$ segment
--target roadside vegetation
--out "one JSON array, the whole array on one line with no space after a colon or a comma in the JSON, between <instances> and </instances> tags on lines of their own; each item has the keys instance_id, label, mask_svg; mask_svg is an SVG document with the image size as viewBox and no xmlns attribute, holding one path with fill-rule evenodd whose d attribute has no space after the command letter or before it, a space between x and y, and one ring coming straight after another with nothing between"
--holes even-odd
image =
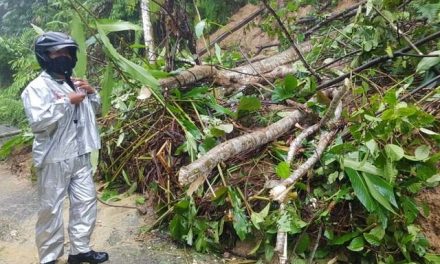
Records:
<instances>
[{"instance_id":1,"label":"roadside vegetation","mask_svg":"<svg viewBox=\"0 0 440 264\"><path fill-rule=\"evenodd\" d=\"M421 193L437 187L439 182L440 50L440 4L437 0L337 1L298 0L294 1L133 0L125 1L88 0L18 1L0 0L1 29L0 40L0 122L21 127L24 132L4 145L0 152L3 159L17 146L29 146L32 138L27 127L19 96L24 87L40 72L32 51L32 40L43 31L56 30L69 32L80 44L76 75L87 77L100 88L103 114L100 118L103 146L95 159L96 178L104 184L103 199L115 199L123 193L141 192L145 197L137 202L155 208L158 221L142 230L164 229L179 243L194 247L197 251L219 253L227 258L231 255L257 263L440 263L440 257L423 233L420 221L431 215L427 202L416 198ZM251 47L245 40L247 36L261 31L254 41L265 35L272 43ZM252 3L253 11L231 24L227 20L242 7L249 8ZM142 19L141 2L147 3L151 28ZM146 46L148 31L154 41Z\"/></svg>"}]
</instances>

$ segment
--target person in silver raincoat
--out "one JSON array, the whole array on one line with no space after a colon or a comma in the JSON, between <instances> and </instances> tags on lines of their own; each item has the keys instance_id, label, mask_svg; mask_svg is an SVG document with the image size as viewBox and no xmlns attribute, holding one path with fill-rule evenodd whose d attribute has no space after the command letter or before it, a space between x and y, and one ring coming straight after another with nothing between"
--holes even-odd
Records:
<instances>
[{"instance_id":1,"label":"person in silver raincoat","mask_svg":"<svg viewBox=\"0 0 440 264\"><path fill-rule=\"evenodd\" d=\"M101 263L108 260L108 254L104 252L96 252L90 249L90 237L94 228L97 213L96 192L93 180L90 156L91 151L100 149L100 139L95 116L100 107L100 98L95 89L91 87L86 80L71 78L72 72L77 60L76 54L78 47L75 41L68 35L58 32L48 32L39 36L35 43L35 51L37 59L43 71L37 78L30 82L21 95L27 117L34 136L33 149L33 160L37 171L40 206L36 228L36 242L41 263L55 263L63 254L64 238L63 215L63 202L66 196L69 196L70 203L68 232L70 240L70 253L67 262L71 264L88 263Z\"/></svg>"}]
</instances>

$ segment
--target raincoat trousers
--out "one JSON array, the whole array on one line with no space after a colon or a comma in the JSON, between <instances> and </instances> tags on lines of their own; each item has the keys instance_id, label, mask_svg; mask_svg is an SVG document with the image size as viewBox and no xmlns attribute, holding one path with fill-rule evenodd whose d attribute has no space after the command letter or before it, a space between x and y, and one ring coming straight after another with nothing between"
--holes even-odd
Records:
<instances>
[{"instance_id":1,"label":"raincoat trousers","mask_svg":"<svg viewBox=\"0 0 440 264\"><path fill-rule=\"evenodd\" d=\"M70 239L70 254L74 255L90 251L89 242L96 220L96 193L92 175L92 167L90 161L90 151L100 149L100 139L95 116L100 106L100 96L96 93L87 95L83 101L77 105L71 104L67 94L74 92L67 83L53 79L48 73L43 72L28 85L21 95L28 120L35 137L33 144L33 160L37 170L40 205L36 227L36 242L41 263L49 262L55 260L63 255L64 236L63 217L63 203L65 196L69 196L70 204L68 232Z\"/></svg>"}]
</instances>

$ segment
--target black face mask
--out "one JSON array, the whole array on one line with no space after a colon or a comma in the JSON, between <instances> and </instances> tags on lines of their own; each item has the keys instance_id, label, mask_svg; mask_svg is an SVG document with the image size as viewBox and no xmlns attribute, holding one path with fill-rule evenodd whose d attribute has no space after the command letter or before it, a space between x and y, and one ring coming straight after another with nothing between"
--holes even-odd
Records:
<instances>
[{"instance_id":1,"label":"black face mask","mask_svg":"<svg viewBox=\"0 0 440 264\"><path fill-rule=\"evenodd\" d=\"M71 76L75 63L70 57L65 56L62 56L51 59L47 62L46 69L48 72L53 73L59 74L64 76L67 78Z\"/></svg>"}]
</instances>

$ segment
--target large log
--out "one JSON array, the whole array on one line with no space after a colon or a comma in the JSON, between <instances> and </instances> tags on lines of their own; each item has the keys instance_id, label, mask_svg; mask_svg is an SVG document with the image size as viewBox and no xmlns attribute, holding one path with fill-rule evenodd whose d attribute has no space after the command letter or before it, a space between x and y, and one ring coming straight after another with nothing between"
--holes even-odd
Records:
<instances>
[{"instance_id":1,"label":"large log","mask_svg":"<svg viewBox=\"0 0 440 264\"><path fill-rule=\"evenodd\" d=\"M232 139L224 142L212 149L195 161L188 165L181 168L178 173L179 183L182 185L186 185L201 177L206 178L211 172L214 167L216 167L219 162L225 161L241 153L249 151L276 139L289 131L295 126L295 124L306 119L308 115L304 112L297 110L295 110L287 116L263 129L258 130ZM204 181L199 181L201 185Z\"/></svg>"},{"instance_id":2,"label":"large log","mask_svg":"<svg viewBox=\"0 0 440 264\"><path fill-rule=\"evenodd\" d=\"M261 75L266 75L272 79L282 76L289 72L287 64L298 60L298 57L293 48L290 48L277 54L259 61L252 63L252 66L248 64L231 69L227 69L219 70L212 66L207 65L194 67L181 72L178 75L162 79L159 82L162 88L167 89L176 87L182 89L189 85L207 78L213 78L215 83L222 86L243 85L251 83L260 82L262 78ZM305 42L300 46L302 51L309 52L311 48L310 42Z\"/></svg>"}]
</instances>

